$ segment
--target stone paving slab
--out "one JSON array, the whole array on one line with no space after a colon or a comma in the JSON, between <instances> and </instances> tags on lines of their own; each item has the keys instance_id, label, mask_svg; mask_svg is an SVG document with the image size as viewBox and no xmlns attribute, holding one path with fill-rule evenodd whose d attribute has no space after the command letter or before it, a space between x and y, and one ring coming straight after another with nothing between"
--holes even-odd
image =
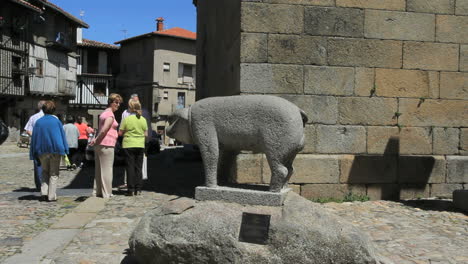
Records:
<instances>
[{"instance_id":1,"label":"stone paving slab","mask_svg":"<svg viewBox=\"0 0 468 264\"><path fill-rule=\"evenodd\" d=\"M5 260L2 264L40 263L43 257L51 253L61 247L63 247L69 243L69 241L80 231L77 229L56 229L52 230L46 230L24 245L20 254L17 254Z\"/></svg>"},{"instance_id":2,"label":"stone paving slab","mask_svg":"<svg viewBox=\"0 0 468 264\"><path fill-rule=\"evenodd\" d=\"M77 213L71 212L73 213L69 213L63 217L57 222L53 224L50 228L51 229L78 229L84 226L91 220L96 216L96 213Z\"/></svg>"}]
</instances>

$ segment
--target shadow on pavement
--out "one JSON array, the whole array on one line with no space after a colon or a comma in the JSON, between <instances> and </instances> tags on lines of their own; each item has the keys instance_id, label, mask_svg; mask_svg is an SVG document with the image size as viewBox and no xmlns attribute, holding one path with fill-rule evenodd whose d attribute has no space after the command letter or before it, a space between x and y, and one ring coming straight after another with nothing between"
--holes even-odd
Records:
<instances>
[{"instance_id":1,"label":"shadow on pavement","mask_svg":"<svg viewBox=\"0 0 468 264\"><path fill-rule=\"evenodd\" d=\"M15 192L38 192L38 190L34 188L25 187L21 187L12 191Z\"/></svg>"},{"instance_id":2,"label":"shadow on pavement","mask_svg":"<svg viewBox=\"0 0 468 264\"><path fill-rule=\"evenodd\" d=\"M405 200L399 201L404 205L429 211L438 211L457 212L464 213L453 205L453 202L449 200L445 200L425 199L418 199L416 200Z\"/></svg>"},{"instance_id":3,"label":"shadow on pavement","mask_svg":"<svg viewBox=\"0 0 468 264\"><path fill-rule=\"evenodd\" d=\"M18 200L24 200L28 201L39 200L41 199L41 196L39 195L26 195L24 196L18 197Z\"/></svg>"},{"instance_id":4,"label":"shadow on pavement","mask_svg":"<svg viewBox=\"0 0 468 264\"><path fill-rule=\"evenodd\" d=\"M194 196L195 187L203 184L204 180L203 164L198 152L181 148L176 148L172 149L167 149L156 155L148 157L148 179L144 181L143 190L152 191L173 195L183 196L193 198Z\"/></svg>"}]
</instances>

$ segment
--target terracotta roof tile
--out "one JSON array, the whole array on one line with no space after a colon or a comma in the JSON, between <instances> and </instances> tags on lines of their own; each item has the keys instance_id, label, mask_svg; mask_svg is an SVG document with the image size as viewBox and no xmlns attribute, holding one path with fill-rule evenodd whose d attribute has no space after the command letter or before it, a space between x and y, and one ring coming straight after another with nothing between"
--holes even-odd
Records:
<instances>
[{"instance_id":1,"label":"terracotta roof tile","mask_svg":"<svg viewBox=\"0 0 468 264\"><path fill-rule=\"evenodd\" d=\"M154 34L165 35L176 37L191 39L196 39L196 33L182 28L176 27L170 29L159 31L155 31L153 32Z\"/></svg>"},{"instance_id":2,"label":"terracotta roof tile","mask_svg":"<svg viewBox=\"0 0 468 264\"><path fill-rule=\"evenodd\" d=\"M113 49L119 49L119 46L114 45L105 43L92 40L86 39L83 38L82 43L78 43L77 45L81 47L92 47L96 48Z\"/></svg>"},{"instance_id":3,"label":"terracotta roof tile","mask_svg":"<svg viewBox=\"0 0 468 264\"><path fill-rule=\"evenodd\" d=\"M176 27L169 29L160 31L156 31L140 35L122 40L115 42L114 43L114 44L118 44L129 41L138 39L144 37L159 35L177 38L193 40L196 40L196 33L182 28Z\"/></svg>"}]
</instances>

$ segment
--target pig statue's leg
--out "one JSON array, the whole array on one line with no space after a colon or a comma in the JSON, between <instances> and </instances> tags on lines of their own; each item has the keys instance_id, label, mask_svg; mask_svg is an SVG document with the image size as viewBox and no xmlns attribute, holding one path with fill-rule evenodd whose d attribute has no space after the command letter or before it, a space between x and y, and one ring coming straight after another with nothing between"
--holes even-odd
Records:
<instances>
[{"instance_id":1,"label":"pig statue's leg","mask_svg":"<svg viewBox=\"0 0 468 264\"><path fill-rule=\"evenodd\" d=\"M207 133L199 143L200 152L202 157L204 167L205 175L205 185L208 187L217 187L217 175L219 156L219 151L218 142L217 138L216 133Z\"/></svg>"},{"instance_id":2,"label":"pig statue's leg","mask_svg":"<svg viewBox=\"0 0 468 264\"><path fill-rule=\"evenodd\" d=\"M271 171L270 191L273 192L280 192L284 185L287 180L286 181L288 174L288 167L284 166L282 162L275 157L273 157L267 153L266 154L267 158Z\"/></svg>"},{"instance_id":3,"label":"pig statue's leg","mask_svg":"<svg viewBox=\"0 0 468 264\"><path fill-rule=\"evenodd\" d=\"M286 186L288 181L289 181L294 171L294 169L292 165L296 155L293 155L293 157L289 158L285 165L288 170L288 173L283 184L283 186Z\"/></svg>"}]
</instances>

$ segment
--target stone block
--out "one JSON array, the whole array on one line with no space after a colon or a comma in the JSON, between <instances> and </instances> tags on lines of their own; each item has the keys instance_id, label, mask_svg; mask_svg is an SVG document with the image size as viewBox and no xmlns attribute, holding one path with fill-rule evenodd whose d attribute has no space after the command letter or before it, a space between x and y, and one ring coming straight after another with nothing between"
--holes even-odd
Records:
<instances>
[{"instance_id":1,"label":"stone block","mask_svg":"<svg viewBox=\"0 0 468 264\"><path fill-rule=\"evenodd\" d=\"M391 39L425 41L433 41L435 33L435 16L431 14L414 13L390 11L370 10L365 10L365 38Z\"/></svg>"},{"instance_id":2,"label":"stone block","mask_svg":"<svg viewBox=\"0 0 468 264\"><path fill-rule=\"evenodd\" d=\"M329 65L344 66L372 67L395 68L401 68L402 62L402 41L386 40L360 39L352 39L332 38L328 40L328 59Z\"/></svg>"},{"instance_id":3,"label":"stone block","mask_svg":"<svg viewBox=\"0 0 468 264\"><path fill-rule=\"evenodd\" d=\"M195 188L195 199L202 201L221 201L253 205L276 206L282 206L287 193L292 189L286 188L281 191L277 193L273 192L244 189L237 188L223 187L211 187L199 186Z\"/></svg>"},{"instance_id":4,"label":"stone block","mask_svg":"<svg viewBox=\"0 0 468 264\"><path fill-rule=\"evenodd\" d=\"M325 95L352 95L354 88L354 68L348 67L336 67L304 66L304 91L306 94Z\"/></svg>"},{"instance_id":5,"label":"stone block","mask_svg":"<svg viewBox=\"0 0 468 264\"><path fill-rule=\"evenodd\" d=\"M366 150L365 142L366 136L366 131L364 127L360 126L335 126L317 125L317 142L316 151L319 153L331 153L335 154L340 153L364 153Z\"/></svg>"},{"instance_id":6,"label":"stone block","mask_svg":"<svg viewBox=\"0 0 468 264\"><path fill-rule=\"evenodd\" d=\"M460 154L464 155L468 155L468 128L461 128L460 145Z\"/></svg>"},{"instance_id":7,"label":"stone block","mask_svg":"<svg viewBox=\"0 0 468 264\"><path fill-rule=\"evenodd\" d=\"M244 32L273 33L286 33L299 34L303 32L304 20L303 16L304 12L303 7L298 5L285 5L281 4L277 5L267 5L259 3L250 3L244 2L241 6L241 31Z\"/></svg>"},{"instance_id":8,"label":"stone block","mask_svg":"<svg viewBox=\"0 0 468 264\"><path fill-rule=\"evenodd\" d=\"M449 127L468 127L468 101L454 100L439 100L427 99L423 101L416 99L407 99L403 98L399 100L399 111L401 115L398 119L399 124L406 126L426 126Z\"/></svg>"},{"instance_id":9,"label":"stone block","mask_svg":"<svg viewBox=\"0 0 468 264\"><path fill-rule=\"evenodd\" d=\"M376 88L375 92L377 96L392 97L429 97L432 90L438 90L439 84L438 72L413 70L391 69L376 69Z\"/></svg>"},{"instance_id":10,"label":"stone block","mask_svg":"<svg viewBox=\"0 0 468 264\"><path fill-rule=\"evenodd\" d=\"M456 190L463 189L463 185L461 184L432 184L431 187L430 197L435 197L452 198L453 192Z\"/></svg>"},{"instance_id":11,"label":"stone block","mask_svg":"<svg viewBox=\"0 0 468 264\"><path fill-rule=\"evenodd\" d=\"M465 43L468 43L468 16L439 15L437 15L436 24L436 40L439 42Z\"/></svg>"},{"instance_id":12,"label":"stone block","mask_svg":"<svg viewBox=\"0 0 468 264\"><path fill-rule=\"evenodd\" d=\"M369 126L367 133L367 152L370 154L384 154L386 155L391 154L395 154L399 153L400 140L399 139L399 131L398 127L384 127L376 126L378 127Z\"/></svg>"},{"instance_id":13,"label":"stone block","mask_svg":"<svg viewBox=\"0 0 468 264\"><path fill-rule=\"evenodd\" d=\"M379 183L395 183L397 179L397 157L393 155L382 156L370 155L343 155L340 164L341 171L340 178L340 183L355 184L362 183L360 184Z\"/></svg>"},{"instance_id":14,"label":"stone block","mask_svg":"<svg viewBox=\"0 0 468 264\"><path fill-rule=\"evenodd\" d=\"M444 156L400 156L398 164L398 183L407 183L422 184L424 185L428 183L444 183L446 176L446 161Z\"/></svg>"},{"instance_id":15,"label":"stone block","mask_svg":"<svg viewBox=\"0 0 468 264\"><path fill-rule=\"evenodd\" d=\"M456 4L455 13L457 15L468 15L468 1L458 0L457 2L456 0Z\"/></svg>"},{"instance_id":16,"label":"stone block","mask_svg":"<svg viewBox=\"0 0 468 264\"><path fill-rule=\"evenodd\" d=\"M366 68L358 67L356 68L355 69L355 87L354 94L358 96L371 96L373 92L372 91L374 88L375 73L375 69L373 68Z\"/></svg>"},{"instance_id":17,"label":"stone block","mask_svg":"<svg viewBox=\"0 0 468 264\"><path fill-rule=\"evenodd\" d=\"M341 97L338 99L339 119L339 123L345 125L393 125L397 123L397 120L395 116L398 106L396 98L364 97Z\"/></svg>"},{"instance_id":18,"label":"stone block","mask_svg":"<svg viewBox=\"0 0 468 264\"><path fill-rule=\"evenodd\" d=\"M244 184L247 183L262 183L262 154L239 154L236 158L236 163L233 169L233 178L236 183Z\"/></svg>"},{"instance_id":19,"label":"stone block","mask_svg":"<svg viewBox=\"0 0 468 264\"><path fill-rule=\"evenodd\" d=\"M300 190L301 186L296 184L289 184L285 187L292 189L290 190L300 195Z\"/></svg>"},{"instance_id":20,"label":"stone block","mask_svg":"<svg viewBox=\"0 0 468 264\"><path fill-rule=\"evenodd\" d=\"M303 183L338 183L339 181L340 168L339 167L339 157L335 155L297 155L293 165L294 167L294 173L291 178L289 182L294 183L302 184Z\"/></svg>"},{"instance_id":21,"label":"stone block","mask_svg":"<svg viewBox=\"0 0 468 264\"><path fill-rule=\"evenodd\" d=\"M258 63L267 62L268 59L267 54L267 34L257 33L241 33L241 48L240 57L241 63L258 62Z\"/></svg>"},{"instance_id":22,"label":"stone block","mask_svg":"<svg viewBox=\"0 0 468 264\"><path fill-rule=\"evenodd\" d=\"M404 0L336 0L336 5L340 7L353 7L362 8L377 9L394 10L398 10L405 11L406 5L406 1Z\"/></svg>"},{"instance_id":23,"label":"stone block","mask_svg":"<svg viewBox=\"0 0 468 264\"><path fill-rule=\"evenodd\" d=\"M395 184L371 184L367 186L367 196L372 200L399 200L400 198L400 189L399 185Z\"/></svg>"},{"instance_id":24,"label":"stone block","mask_svg":"<svg viewBox=\"0 0 468 264\"><path fill-rule=\"evenodd\" d=\"M307 113L308 119L310 123L332 124L336 124L338 119L338 102L337 98L330 96L325 96L293 95L285 95L281 97L286 99L297 105L300 108Z\"/></svg>"},{"instance_id":25,"label":"stone block","mask_svg":"<svg viewBox=\"0 0 468 264\"><path fill-rule=\"evenodd\" d=\"M304 128L305 141L305 145L303 150L299 153L314 153L316 150L316 126L314 125L306 125Z\"/></svg>"},{"instance_id":26,"label":"stone block","mask_svg":"<svg viewBox=\"0 0 468 264\"><path fill-rule=\"evenodd\" d=\"M321 155L299 154L293 162L294 173L289 181L291 183L299 184L310 183L338 183L339 181L340 170L339 165L339 156L333 155ZM269 183L271 179L271 171L265 158L263 165L263 183Z\"/></svg>"},{"instance_id":27,"label":"stone block","mask_svg":"<svg viewBox=\"0 0 468 264\"><path fill-rule=\"evenodd\" d=\"M453 203L455 207L462 210L463 211L468 213L468 190L455 190L453 193Z\"/></svg>"},{"instance_id":28,"label":"stone block","mask_svg":"<svg viewBox=\"0 0 468 264\"><path fill-rule=\"evenodd\" d=\"M458 71L459 53L459 46L455 44L435 43L421 42L405 42L403 46L403 68L410 69L420 69L442 71Z\"/></svg>"},{"instance_id":29,"label":"stone block","mask_svg":"<svg viewBox=\"0 0 468 264\"><path fill-rule=\"evenodd\" d=\"M407 0L407 11L417 12L424 13L450 14L453 14L455 10L455 0L430 0L432 1L424 0Z\"/></svg>"},{"instance_id":30,"label":"stone block","mask_svg":"<svg viewBox=\"0 0 468 264\"><path fill-rule=\"evenodd\" d=\"M280 93L296 94L303 93L303 67L298 65L264 64L241 64L241 69L240 90L244 93L269 93L282 94Z\"/></svg>"},{"instance_id":31,"label":"stone block","mask_svg":"<svg viewBox=\"0 0 468 264\"><path fill-rule=\"evenodd\" d=\"M333 6L335 5L335 1L333 0L263 0L264 3L283 4L290 4L295 5L293 4L304 5L323 6Z\"/></svg>"},{"instance_id":32,"label":"stone block","mask_svg":"<svg viewBox=\"0 0 468 264\"><path fill-rule=\"evenodd\" d=\"M468 72L462 73L464 72L441 72L440 81L441 81L440 86L440 98L445 99L461 99L468 100Z\"/></svg>"},{"instance_id":33,"label":"stone block","mask_svg":"<svg viewBox=\"0 0 468 264\"><path fill-rule=\"evenodd\" d=\"M460 71L463 71L468 72L468 45L461 45L460 48Z\"/></svg>"},{"instance_id":34,"label":"stone block","mask_svg":"<svg viewBox=\"0 0 468 264\"><path fill-rule=\"evenodd\" d=\"M447 156L447 183L468 183L468 157L464 156Z\"/></svg>"},{"instance_id":35,"label":"stone block","mask_svg":"<svg viewBox=\"0 0 468 264\"><path fill-rule=\"evenodd\" d=\"M451 155L458 154L459 150L459 146L460 130L457 128L434 128L432 132L433 134L433 153L443 155L443 154L447 155Z\"/></svg>"},{"instance_id":36,"label":"stone block","mask_svg":"<svg viewBox=\"0 0 468 264\"><path fill-rule=\"evenodd\" d=\"M335 36L352 37L363 37L364 33L364 12L360 9L325 7L305 7L304 22L304 30L306 34L315 35Z\"/></svg>"},{"instance_id":37,"label":"stone block","mask_svg":"<svg viewBox=\"0 0 468 264\"><path fill-rule=\"evenodd\" d=\"M268 61L271 63L281 63L304 64L310 64L321 65L326 64L326 57L327 53L326 49L327 45L326 38L321 37L290 35L284 35L270 34L268 42Z\"/></svg>"},{"instance_id":38,"label":"stone block","mask_svg":"<svg viewBox=\"0 0 468 264\"><path fill-rule=\"evenodd\" d=\"M335 198L340 199L344 198L347 194L366 195L366 189L364 185L359 185L337 184L306 184L301 186L301 196L309 199L326 198Z\"/></svg>"},{"instance_id":39,"label":"stone block","mask_svg":"<svg viewBox=\"0 0 468 264\"><path fill-rule=\"evenodd\" d=\"M420 127L404 127L400 130L399 135L400 145L399 150L400 154L410 155L425 154L432 154L432 136L430 128Z\"/></svg>"},{"instance_id":40,"label":"stone block","mask_svg":"<svg viewBox=\"0 0 468 264\"><path fill-rule=\"evenodd\" d=\"M430 197L430 185L428 184L405 184L399 186L400 190L400 199L404 200L409 199L414 199L425 198Z\"/></svg>"}]
</instances>

